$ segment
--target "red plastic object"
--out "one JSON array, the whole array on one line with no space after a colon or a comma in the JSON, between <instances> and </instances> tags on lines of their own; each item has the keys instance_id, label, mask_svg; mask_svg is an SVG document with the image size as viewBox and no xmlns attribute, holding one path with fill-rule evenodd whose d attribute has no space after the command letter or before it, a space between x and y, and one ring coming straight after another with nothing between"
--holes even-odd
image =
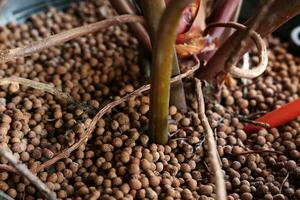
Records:
<instances>
[{"instance_id":1,"label":"red plastic object","mask_svg":"<svg viewBox=\"0 0 300 200\"><path fill-rule=\"evenodd\" d=\"M260 122L267 123L270 125L270 129L286 123L296 118L300 115L300 98L298 98L298 99L292 102L286 104L281 107L270 112L256 120L256 121ZM252 125L253 124L248 124L244 126L244 131L248 133L255 132L261 129L263 127Z\"/></svg>"}]
</instances>

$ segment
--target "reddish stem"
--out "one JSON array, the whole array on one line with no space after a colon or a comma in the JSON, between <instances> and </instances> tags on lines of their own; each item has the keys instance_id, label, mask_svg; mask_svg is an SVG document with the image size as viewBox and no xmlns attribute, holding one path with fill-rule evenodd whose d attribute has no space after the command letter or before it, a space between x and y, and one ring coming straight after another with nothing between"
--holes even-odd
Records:
<instances>
[{"instance_id":1,"label":"reddish stem","mask_svg":"<svg viewBox=\"0 0 300 200\"><path fill-rule=\"evenodd\" d=\"M230 20L235 13L236 10L239 5L241 0L229 0L225 1L219 1L218 4L214 10L210 17L210 23L221 22L226 22L230 21ZM210 30L209 33L212 37L220 38L222 35L225 29L226 28L218 27Z\"/></svg>"},{"instance_id":2,"label":"reddish stem","mask_svg":"<svg viewBox=\"0 0 300 200\"><path fill-rule=\"evenodd\" d=\"M280 0L275 0L271 7L270 7L265 15L266 17L261 20L254 30L258 33L263 37L265 37L274 31L280 26L296 15L300 12L300 0L291 0L287 3L286 1ZM239 38L244 34L243 31L237 31L233 34L232 34L213 56L208 63L202 70L198 71L197 77L208 81L212 81L216 76L222 72L227 71L224 68L226 64L227 60L231 53L230 49L238 43L241 42L236 39ZM252 44L249 37L245 42L245 48L239 52L239 57L240 57L251 48ZM248 27L254 26L252 25L256 23L256 17L260 11L259 9L253 16L252 18L247 21L245 25Z\"/></svg>"},{"instance_id":3,"label":"reddish stem","mask_svg":"<svg viewBox=\"0 0 300 200\"><path fill-rule=\"evenodd\" d=\"M209 19L209 23L226 22L232 21L232 19L238 10L239 4L241 4L243 0L228 0L226 1L218 1L216 6L211 15ZM217 27L212 29L207 33L218 42L218 45L221 46L231 34L233 32L229 31L225 31L225 28L221 27ZM202 54L201 56L201 60L204 60L209 61L211 57L215 54L216 50L214 50Z\"/></svg>"},{"instance_id":4,"label":"reddish stem","mask_svg":"<svg viewBox=\"0 0 300 200\"><path fill-rule=\"evenodd\" d=\"M300 98L292 102L286 104L279 108L272 111L268 113L256 120L256 121L266 123L270 125L270 129L284 124L296 118L300 115ZM245 131L249 133L258 131L263 127L252 125L254 124L247 124L244 128Z\"/></svg>"}]
</instances>

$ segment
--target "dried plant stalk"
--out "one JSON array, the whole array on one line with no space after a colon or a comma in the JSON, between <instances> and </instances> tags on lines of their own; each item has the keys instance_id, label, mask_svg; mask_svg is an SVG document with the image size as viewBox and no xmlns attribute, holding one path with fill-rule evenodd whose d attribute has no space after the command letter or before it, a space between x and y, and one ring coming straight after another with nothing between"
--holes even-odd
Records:
<instances>
[{"instance_id":1,"label":"dried plant stalk","mask_svg":"<svg viewBox=\"0 0 300 200\"><path fill-rule=\"evenodd\" d=\"M7 150L2 147L0 149L0 155L6 159L7 159L9 163L15 167L15 168L20 174L24 176L38 189L47 199L52 200L56 200L55 194L49 190L49 188L36 176L23 164L11 153Z\"/></svg>"},{"instance_id":2,"label":"dried plant stalk","mask_svg":"<svg viewBox=\"0 0 300 200\"><path fill-rule=\"evenodd\" d=\"M11 61L17 58L24 57L28 56L41 51L48 48L61 44L68 41L88 34L96 32L102 29L110 26L115 25L126 23L135 23L139 22L140 23L144 21L142 17L135 15L122 15L94 23L79 27L59 33L51 36L47 38L40 41L37 41L29 45L12 49L6 50L0 50L0 62L6 62Z\"/></svg>"},{"instance_id":3,"label":"dried plant stalk","mask_svg":"<svg viewBox=\"0 0 300 200\"><path fill-rule=\"evenodd\" d=\"M96 115L92 120L88 127L81 138L77 142L67 149L63 151L51 159L43 163L39 166L37 168L33 169L33 173L37 173L46 168L54 164L58 161L65 158L69 157L70 154L80 146L87 142L92 133L95 128L97 121L105 114L110 110L120 104L126 101L132 97L141 94L141 93L149 90L150 88L150 84L142 86L141 87L129 94L123 97L104 106ZM186 72L175 77L171 79L171 83L173 83L186 77L191 75L192 74L198 69L199 69L200 64L199 60L195 57L196 63L196 65Z\"/></svg>"},{"instance_id":4,"label":"dried plant stalk","mask_svg":"<svg viewBox=\"0 0 300 200\"><path fill-rule=\"evenodd\" d=\"M81 102L79 102L75 100L68 94L63 92L52 85L31 80L23 78L17 77L8 77L10 78L6 78L0 79L0 87L1 85L16 84L20 84L29 87L47 92L54 95L55 96L64 100L71 104L75 105L86 111L90 113L95 113L97 112L95 108L91 106Z\"/></svg>"},{"instance_id":5,"label":"dried plant stalk","mask_svg":"<svg viewBox=\"0 0 300 200\"><path fill-rule=\"evenodd\" d=\"M205 113L205 106L204 97L203 97L201 81L200 80L196 78L195 80L197 97L198 105L198 112L199 118L206 133L206 140L208 144L208 151L209 157L213 172L214 172L214 180L216 187L216 199L219 200L225 200L227 195L226 194L226 190L224 176L220 165L218 156L217 145L214 136L214 134L211 128Z\"/></svg>"}]
</instances>

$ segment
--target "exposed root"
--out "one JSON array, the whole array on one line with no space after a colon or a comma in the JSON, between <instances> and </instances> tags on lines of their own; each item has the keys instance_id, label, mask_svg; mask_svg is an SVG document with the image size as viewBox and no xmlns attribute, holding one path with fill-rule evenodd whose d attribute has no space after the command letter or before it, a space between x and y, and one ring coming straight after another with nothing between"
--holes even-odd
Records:
<instances>
[{"instance_id":1,"label":"exposed root","mask_svg":"<svg viewBox=\"0 0 300 200\"><path fill-rule=\"evenodd\" d=\"M216 199L218 200L222 200L226 199L226 190L224 177L218 158L218 154L216 142L214 137L214 133L211 128L205 113L205 106L204 99L202 91L202 85L200 80L196 78L195 80L197 97L198 105L198 114L203 127L206 133L206 140L208 144L209 157L212 168L214 175L214 180L216 187Z\"/></svg>"},{"instance_id":2,"label":"exposed root","mask_svg":"<svg viewBox=\"0 0 300 200\"><path fill-rule=\"evenodd\" d=\"M289 171L286 176L282 182L282 184L280 186L280 192L282 195L282 190L284 186L284 185L287 181L289 177L290 173L289 175Z\"/></svg>"},{"instance_id":3,"label":"exposed root","mask_svg":"<svg viewBox=\"0 0 300 200\"><path fill-rule=\"evenodd\" d=\"M144 21L142 17L135 15L122 15L94 23L86 25L69 30L53 35L40 41L37 41L29 45L12 49L6 50L0 50L0 62L6 62L11 61L17 58L24 57L31 55L31 54L39 52L43 50L63 43L76 38L92 33L96 32L102 29L110 26L115 25L126 23L135 23Z\"/></svg>"},{"instance_id":4,"label":"exposed root","mask_svg":"<svg viewBox=\"0 0 300 200\"><path fill-rule=\"evenodd\" d=\"M234 156L244 155L253 154L259 154L266 153L275 154L282 155L283 153L279 151L270 150L266 150L262 149L263 150L250 150L245 152L237 153L239 154L234 154Z\"/></svg>"},{"instance_id":5,"label":"exposed root","mask_svg":"<svg viewBox=\"0 0 300 200\"><path fill-rule=\"evenodd\" d=\"M127 95L104 106L94 117L81 138L74 144L57 155L51 159L43 163L39 166L38 167L33 169L33 173L37 173L46 168L52 165L58 161L65 158L69 157L71 153L82 145L86 143L90 137L96 126L97 121L102 118L102 116L115 107L131 98L131 97L136 96L150 89L150 84L146 85L144 85L139 88L131 93L127 94ZM192 74L199 68L200 64L199 60L195 57L195 58L197 62L195 66L193 68L182 74L178 75L171 79L171 83L173 83L186 77Z\"/></svg>"},{"instance_id":6,"label":"exposed root","mask_svg":"<svg viewBox=\"0 0 300 200\"><path fill-rule=\"evenodd\" d=\"M232 117L236 117L238 118L240 122L242 122L255 125L255 126L259 126L265 128L270 128L270 124L263 122L261 122L253 120L253 118L257 117L259 115L264 114L267 112L265 111L260 111L255 113L254 113L247 116L244 116L233 112L229 112L229 113Z\"/></svg>"},{"instance_id":7,"label":"exposed root","mask_svg":"<svg viewBox=\"0 0 300 200\"><path fill-rule=\"evenodd\" d=\"M9 165L4 164L0 164L0 172L5 171L5 172L18 173L18 171L16 169Z\"/></svg>"},{"instance_id":8,"label":"exposed root","mask_svg":"<svg viewBox=\"0 0 300 200\"><path fill-rule=\"evenodd\" d=\"M250 119L254 119L263 114L269 113L266 111L257 111L259 112L252 113L244 117L245 118Z\"/></svg>"},{"instance_id":9,"label":"exposed root","mask_svg":"<svg viewBox=\"0 0 300 200\"><path fill-rule=\"evenodd\" d=\"M47 199L51 200L55 200L56 198L54 193L50 191L48 187L36 176L23 164L11 153L7 150L2 147L0 147L0 155L6 159L7 159L10 164L14 166L14 167L20 174L24 176L41 192Z\"/></svg>"},{"instance_id":10,"label":"exposed root","mask_svg":"<svg viewBox=\"0 0 300 200\"><path fill-rule=\"evenodd\" d=\"M254 41L257 47L259 55L260 62L259 63L256 67L246 70L247 69L241 69L235 66L236 63L231 66L228 67L229 72L234 76L240 78L246 78L250 79L255 78L259 76L266 70L268 62L268 55L266 45L263 40L259 34L252 30L251 30L249 34ZM226 23L214 23L210 24L206 27L206 31L211 28L216 27L228 27L238 29L243 31L247 31L247 27L241 24L233 22L230 22Z\"/></svg>"},{"instance_id":11,"label":"exposed root","mask_svg":"<svg viewBox=\"0 0 300 200\"><path fill-rule=\"evenodd\" d=\"M267 129L270 128L270 124L262 122L252 120L241 117L238 116L238 119L242 122L248 123L249 124L253 124L253 125L262 127Z\"/></svg>"},{"instance_id":12,"label":"exposed root","mask_svg":"<svg viewBox=\"0 0 300 200\"><path fill-rule=\"evenodd\" d=\"M1 85L16 84L20 84L29 87L47 92L57 97L66 101L67 101L67 103L75 105L84 110L92 114L97 112L96 108L81 102L79 102L75 100L68 94L63 92L57 88L52 85L31 80L23 78L17 77L8 77L10 78L6 78L0 79L0 87Z\"/></svg>"}]
</instances>

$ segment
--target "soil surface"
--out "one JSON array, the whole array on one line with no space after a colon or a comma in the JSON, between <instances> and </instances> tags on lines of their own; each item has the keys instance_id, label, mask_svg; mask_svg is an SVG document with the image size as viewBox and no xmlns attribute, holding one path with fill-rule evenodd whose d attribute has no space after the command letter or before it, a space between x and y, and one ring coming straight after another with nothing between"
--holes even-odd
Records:
<instances>
[{"instance_id":1,"label":"soil surface","mask_svg":"<svg viewBox=\"0 0 300 200\"><path fill-rule=\"evenodd\" d=\"M37 176L53 190L59 199L100 199L109 200L120 199L124 200L137 199L215 199L215 190L207 154L207 147L204 131L197 114L197 103L193 93L187 95L189 110L185 115L177 111L176 107L170 105L170 117L169 124L170 138L168 144L164 146L150 143L147 135L148 125L149 97L147 93L134 98L113 109L101 119L87 144L82 145L68 157L38 172ZM262 76L254 80L243 81L237 80L221 89L220 99L216 100L206 97L206 112L216 137L220 159L224 172L229 200L239 199L246 200L258 199L275 200L287 200L300 199L300 117L280 127L269 130L264 129L250 135L244 132L242 119L254 113L272 110L299 97L300 93L300 59L286 52L286 45L275 38L269 38L269 67ZM0 78L16 76L52 84L70 95L76 100L87 103L99 109L107 102L122 96L147 83L147 78L142 74L143 66L138 63L138 42L128 31L126 25L111 27L95 34L79 38L29 57L19 59L15 62L0 64ZM33 170L79 140L95 115L69 104L50 94L22 86L12 84L0 87L0 145L10 148L16 157ZM0 49L6 49L25 45L53 34L110 17L114 14L106 0L90 0L73 5L63 13L54 9L31 17L27 23L22 25L10 24L0 28ZM37 199L43 197L31 183L19 175L0 168L0 189L15 199ZM258 58L253 54L251 63L258 63ZM0 158L0 163L7 164L6 159ZM194 83L191 79L185 83Z\"/></svg>"}]
</instances>

